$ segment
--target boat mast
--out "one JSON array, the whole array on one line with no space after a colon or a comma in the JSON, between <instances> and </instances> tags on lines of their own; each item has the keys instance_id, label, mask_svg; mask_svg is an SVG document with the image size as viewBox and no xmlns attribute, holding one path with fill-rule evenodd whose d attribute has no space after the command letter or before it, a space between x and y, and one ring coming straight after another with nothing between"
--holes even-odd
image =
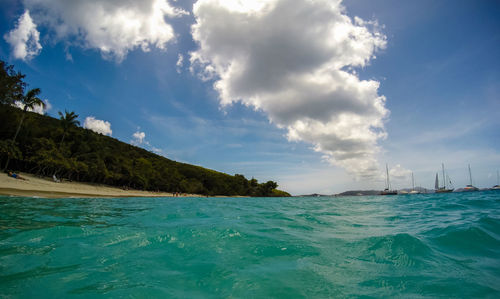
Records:
<instances>
[{"instance_id":1,"label":"boat mast","mask_svg":"<svg viewBox=\"0 0 500 299\"><path fill-rule=\"evenodd\" d=\"M414 182L414 175L412 171L412 191L416 190L415 189Z\"/></svg>"},{"instance_id":2,"label":"boat mast","mask_svg":"<svg viewBox=\"0 0 500 299\"><path fill-rule=\"evenodd\" d=\"M471 171L470 164L468 164L469 175L470 183L471 187L473 184L472 185L472 180Z\"/></svg>"},{"instance_id":3,"label":"boat mast","mask_svg":"<svg viewBox=\"0 0 500 299\"><path fill-rule=\"evenodd\" d=\"M386 177L387 189L390 190L390 183L389 179L388 166L386 162Z\"/></svg>"},{"instance_id":4,"label":"boat mast","mask_svg":"<svg viewBox=\"0 0 500 299\"><path fill-rule=\"evenodd\" d=\"M443 180L444 188L445 190L446 188L446 180L444 167L444 163L442 163Z\"/></svg>"}]
</instances>

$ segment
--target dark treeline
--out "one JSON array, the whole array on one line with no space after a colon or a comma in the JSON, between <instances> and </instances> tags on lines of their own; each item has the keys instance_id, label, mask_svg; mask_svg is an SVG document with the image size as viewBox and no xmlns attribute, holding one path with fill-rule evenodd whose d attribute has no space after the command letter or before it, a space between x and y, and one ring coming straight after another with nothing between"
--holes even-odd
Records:
<instances>
[{"instance_id":1,"label":"dark treeline","mask_svg":"<svg viewBox=\"0 0 500 299\"><path fill-rule=\"evenodd\" d=\"M237 174L233 176L201 167L173 161L143 149L91 131L78 126L77 115L73 112L60 113L60 119L23 110L13 106L16 101L30 105L39 104L37 96L40 90L36 89L25 91L27 85L24 81L24 75L14 71L13 67L0 60L0 166L3 170L8 163L8 169L44 176L55 175L60 178L84 182L98 183L143 190L191 193L211 195L268 196L289 196L288 193L278 190L275 182L258 183L256 179L247 179L242 175Z\"/></svg>"}]
</instances>

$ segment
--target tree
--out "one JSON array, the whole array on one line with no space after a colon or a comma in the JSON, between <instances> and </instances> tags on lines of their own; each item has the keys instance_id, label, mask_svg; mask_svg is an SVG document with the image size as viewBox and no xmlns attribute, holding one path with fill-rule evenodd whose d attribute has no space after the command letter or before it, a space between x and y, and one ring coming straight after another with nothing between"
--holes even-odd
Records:
<instances>
[{"instance_id":1,"label":"tree","mask_svg":"<svg viewBox=\"0 0 500 299\"><path fill-rule=\"evenodd\" d=\"M4 62L0 60L0 104L12 104L16 101L21 101L23 96L24 90L26 83L22 81L25 76L19 72L16 73L13 68L13 65L9 65Z\"/></svg>"},{"instance_id":2,"label":"tree","mask_svg":"<svg viewBox=\"0 0 500 299\"><path fill-rule=\"evenodd\" d=\"M42 91L38 88L34 88L34 89L29 90L22 98L21 102L24 106L23 112L21 116L21 119L14 136L11 142L11 145L14 146L17 137L22 125L28 110L29 109L33 109L35 105L40 105L45 108L45 104L38 96L41 92ZM7 169L10 159L8 156L7 161L5 167L4 166L4 171Z\"/></svg>"},{"instance_id":3,"label":"tree","mask_svg":"<svg viewBox=\"0 0 500 299\"><path fill-rule=\"evenodd\" d=\"M11 158L16 159L20 159L22 158L22 154L20 150L17 146L6 140L0 140L0 161L3 161L2 157L4 157L7 159Z\"/></svg>"},{"instance_id":4,"label":"tree","mask_svg":"<svg viewBox=\"0 0 500 299\"><path fill-rule=\"evenodd\" d=\"M60 115L61 125L63 129L63 133L59 146L60 148L63 143L64 139L67 132L71 127L80 125L80 121L76 120L78 116L74 111L70 112L69 112L65 110L65 114L63 116L63 113L59 111L58 114Z\"/></svg>"},{"instance_id":5,"label":"tree","mask_svg":"<svg viewBox=\"0 0 500 299\"><path fill-rule=\"evenodd\" d=\"M40 105L45 108L45 104L41 99L37 97L41 92L40 88L36 88L28 91L23 97L21 101L22 105L24 106L23 113L21 117L21 120L19 124L13 139L11 143L14 143L20 130L28 109L33 109L35 105Z\"/></svg>"}]
</instances>

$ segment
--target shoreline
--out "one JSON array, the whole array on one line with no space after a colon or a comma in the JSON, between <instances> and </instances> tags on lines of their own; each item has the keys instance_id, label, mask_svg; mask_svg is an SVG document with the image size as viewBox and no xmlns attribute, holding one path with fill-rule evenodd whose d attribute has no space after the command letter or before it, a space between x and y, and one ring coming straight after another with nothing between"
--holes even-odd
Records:
<instances>
[{"instance_id":1,"label":"shoreline","mask_svg":"<svg viewBox=\"0 0 500 299\"><path fill-rule=\"evenodd\" d=\"M50 178L44 177L40 178L30 174L24 173L19 173L21 177L28 179L26 180L18 179L10 177L6 174L2 173L0 176L0 196L14 196L31 197L54 198L116 198L135 197L204 197L203 195L193 194L180 194L176 196L172 193L168 192L158 192L135 190L124 190L120 188L106 185L100 185L88 183L63 181L61 182L55 182Z\"/></svg>"}]
</instances>

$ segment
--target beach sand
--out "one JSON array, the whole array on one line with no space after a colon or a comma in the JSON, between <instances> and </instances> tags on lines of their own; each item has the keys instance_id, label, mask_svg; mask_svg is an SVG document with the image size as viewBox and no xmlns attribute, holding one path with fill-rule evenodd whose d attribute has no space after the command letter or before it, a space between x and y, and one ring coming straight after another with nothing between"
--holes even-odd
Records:
<instances>
[{"instance_id":1,"label":"beach sand","mask_svg":"<svg viewBox=\"0 0 500 299\"><path fill-rule=\"evenodd\" d=\"M29 197L34 196L52 198L75 197L162 197L174 197L173 193L144 191L136 190L125 190L115 187L103 185L75 182L64 181L59 183L55 182L50 178L41 178L28 174L20 173L21 177L28 179L26 180L16 179L8 176L4 173L0 173L0 195L25 196ZM185 197L200 197L200 195L190 194L181 194Z\"/></svg>"}]
</instances>

